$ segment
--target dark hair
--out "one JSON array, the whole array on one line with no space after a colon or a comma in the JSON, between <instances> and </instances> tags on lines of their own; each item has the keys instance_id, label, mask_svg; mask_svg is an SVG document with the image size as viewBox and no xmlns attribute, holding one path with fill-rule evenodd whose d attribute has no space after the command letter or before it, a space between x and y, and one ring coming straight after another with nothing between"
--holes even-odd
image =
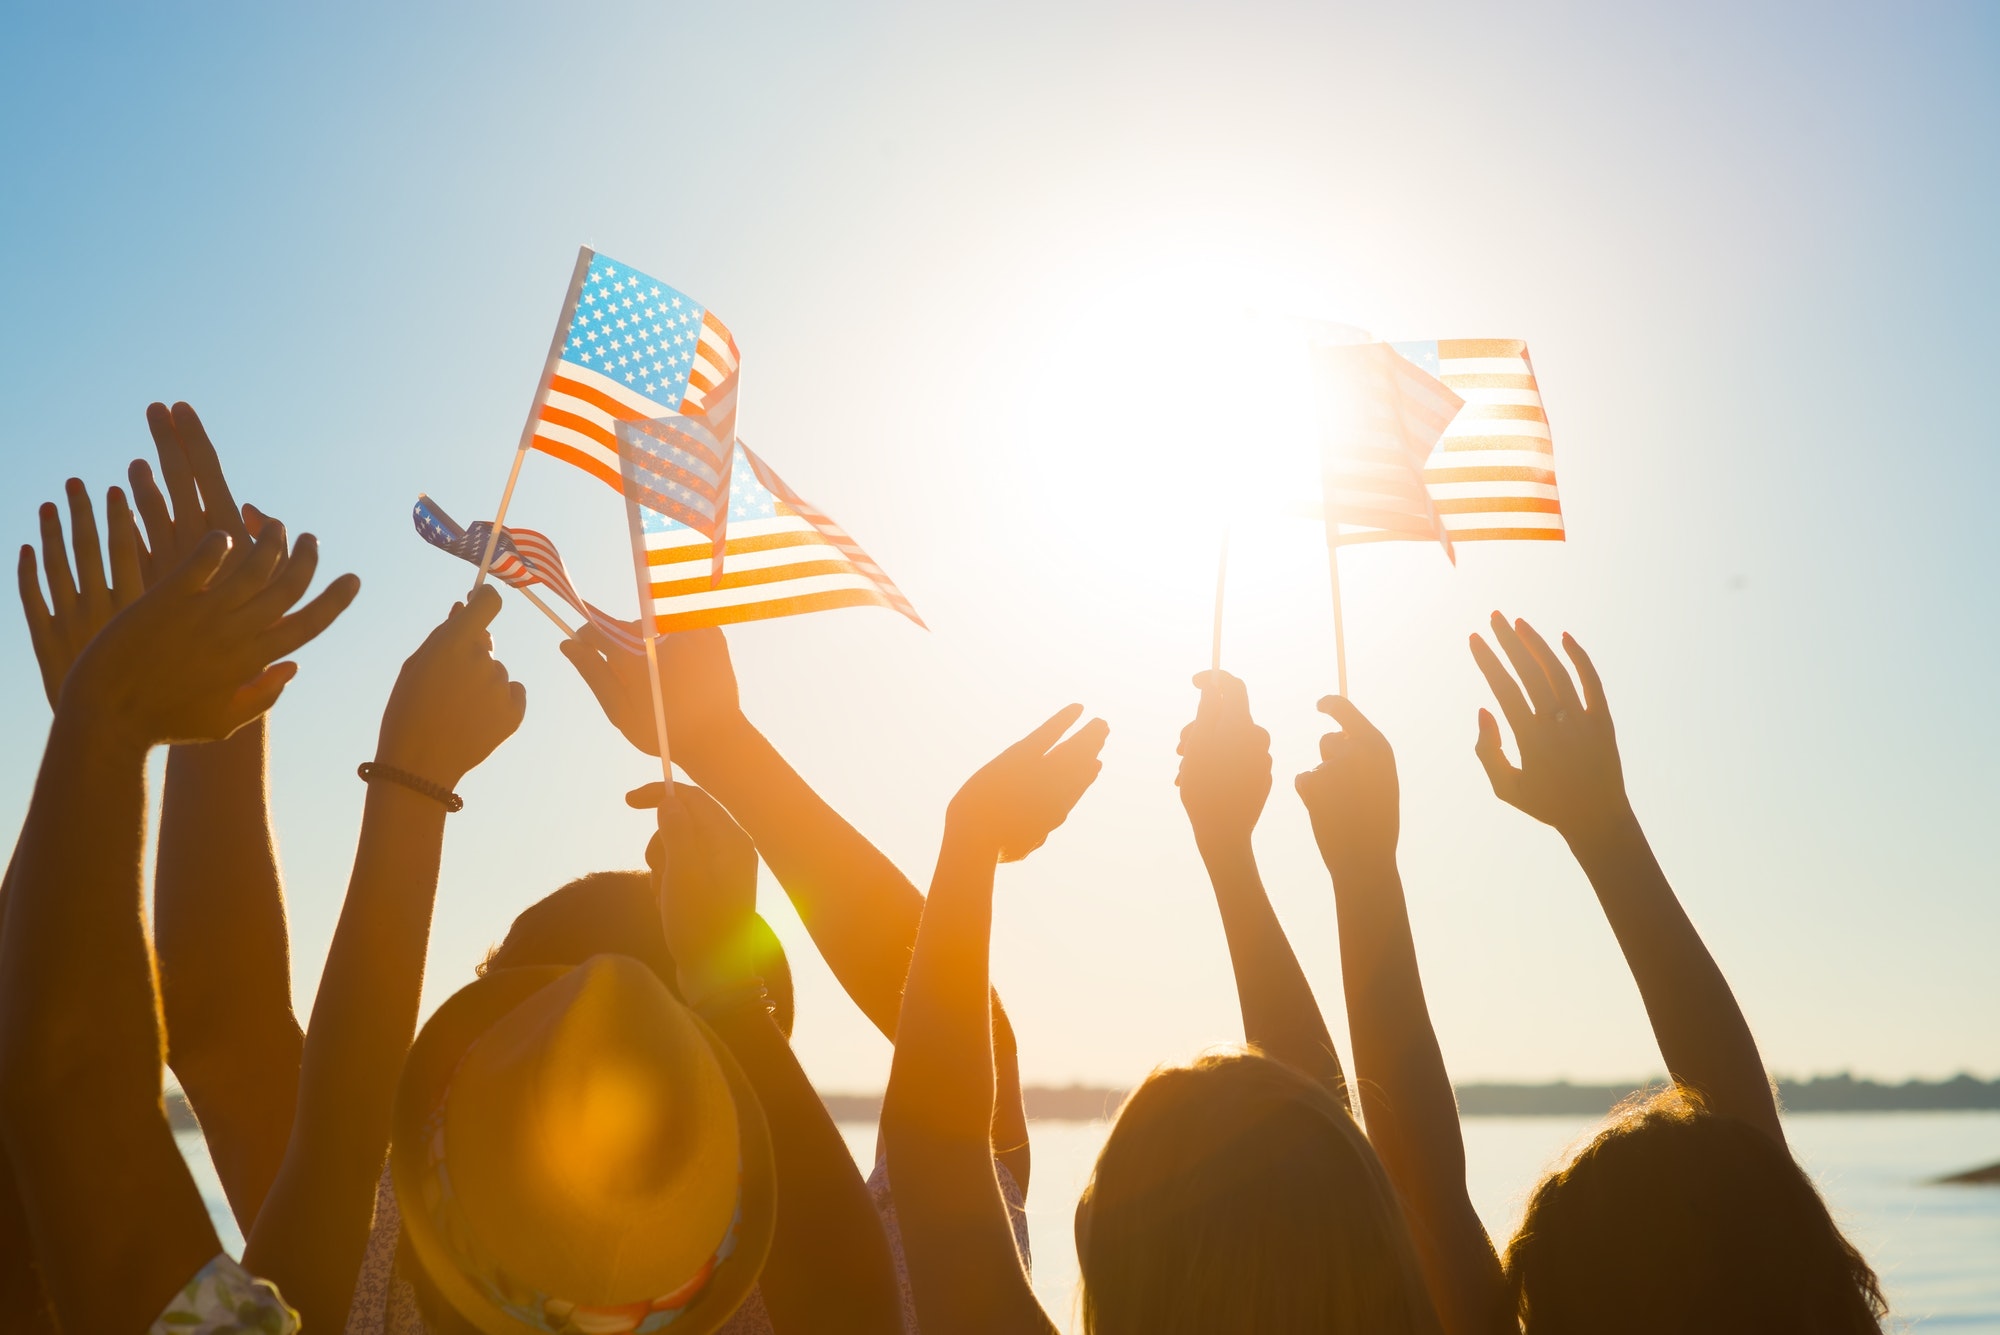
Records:
<instances>
[{"instance_id":1,"label":"dark hair","mask_svg":"<svg viewBox=\"0 0 2000 1335\"><path fill-rule=\"evenodd\" d=\"M1257 1335L1267 1332L1352 1332L1356 1335L1434 1335L1439 1330L1400 1205L1378 1159L1345 1107L1326 1087L1256 1052L1237 1052L1155 1072L1125 1101L1077 1210L1084 1327L1092 1335Z\"/></svg>"},{"instance_id":2,"label":"dark hair","mask_svg":"<svg viewBox=\"0 0 2000 1335\"><path fill-rule=\"evenodd\" d=\"M1593 1141L1537 1186L1505 1258L1506 1272L1526 1335L1675 1332L1841 1335L1878 1332L1887 1308L1872 1269L1840 1232L1810 1180L1780 1143L1747 1122L1712 1113L1695 1090L1672 1086L1622 1106Z\"/></svg>"},{"instance_id":3,"label":"dark hair","mask_svg":"<svg viewBox=\"0 0 2000 1335\"><path fill-rule=\"evenodd\" d=\"M577 966L596 954L613 953L628 955L647 965L678 998L677 969L662 929L653 877L647 870L593 872L573 880L518 914L502 943L492 949L476 971L482 976L492 969L544 965ZM754 952L781 1030L789 1038L794 1020L793 986L788 962L778 939L761 916L753 915Z\"/></svg>"}]
</instances>

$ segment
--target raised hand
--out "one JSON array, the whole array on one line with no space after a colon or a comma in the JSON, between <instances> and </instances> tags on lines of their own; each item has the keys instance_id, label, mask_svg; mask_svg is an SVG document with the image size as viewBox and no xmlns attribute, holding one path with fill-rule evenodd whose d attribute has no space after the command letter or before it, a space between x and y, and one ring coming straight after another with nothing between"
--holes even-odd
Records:
<instances>
[{"instance_id":1,"label":"raised hand","mask_svg":"<svg viewBox=\"0 0 2000 1335\"><path fill-rule=\"evenodd\" d=\"M1233 843L1247 843L1267 799L1272 781L1269 733L1251 719L1244 682L1229 673L1215 670L1196 674L1192 682L1203 691L1195 720L1181 732L1178 754L1182 756L1176 783L1199 845L1208 848Z\"/></svg>"},{"instance_id":2,"label":"raised hand","mask_svg":"<svg viewBox=\"0 0 2000 1335\"><path fill-rule=\"evenodd\" d=\"M106 501L110 569L100 549L100 535L87 488L74 477L65 486L75 558L73 568L65 543L60 515L54 503L45 503L39 510L43 567L48 585L48 598L44 602L33 545L23 545L19 556L19 589L32 644L52 708L71 665L111 617L134 601L143 590L141 544L133 513L120 488L110 488Z\"/></svg>"},{"instance_id":3,"label":"raised hand","mask_svg":"<svg viewBox=\"0 0 2000 1335\"><path fill-rule=\"evenodd\" d=\"M661 900L662 925L679 973L683 996L691 1003L757 975L762 955L755 920L758 856L752 839L714 799L696 786L676 783L673 798L664 800L664 784L651 784L628 795L628 804L657 809L658 831L647 847L647 864L658 874L664 860L666 875Z\"/></svg>"},{"instance_id":4,"label":"raised hand","mask_svg":"<svg viewBox=\"0 0 2000 1335\"><path fill-rule=\"evenodd\" d=\"M466 603L456 604L404 664L385 710L378 741L376 760L450 789L516 731L525 713L525 687L509 679L505 666L492 657L489 626L502 607L499 593L489 584L475 591Z\"/></svg>"},{"instance_id":5,"label":"raised hand","mask_svg":"<svg viewBox=\"0 0 2000 1335\"><path fill-rule=\"evenodd\" d=\"M166 487L164 495L151 469L142 461L134 461L129 470L132 493L148 537L141 554L145 580L149 586L187 558L208 531L226 532L244 550L252 534L249 517L235 504L215 450L196 412L184 401L168 407L158 402L148 405L147 418Z\"/></svg>"},{"instance_id":6,"label":"raised hand","mask_svg":"<svg viewBox=\"0 0 2000 1335\"><path fill-rule=\"evenodd\" d=\"M320 634L352 600L359 588L358 578L344 574L303 607L292 610L309 585L317 565L316 539L305 534L288 558L282 529L273 527L229 573L221 570L232 544L221 534L208 534L181 565L111 621L78 658L63 687L63 699L78 691L79 706L133 745L220 740L269 709L297 670L294 663L279 661Z\"/></svg>"},{"instance_id":7,"label":"raised hand","mask_svg":"<svg viewBox=\"0 0 2000 1335\"><path fill-rule=\"evenodd\" d=\"M1575 666L1582 693L1555 652L1525 619L1510 623L1497 611L1491 617L1492 635L1520 680L1518 685L1495 653L1478 635L1471 636L1471 650L1514 734L1521 758L1518 768L1505 757L1499 725L1489 710L1480 709L1476 752L1498 797L1570 837L1629 814L1615 734L1601 682L1587 654L1569 634L1562 636L1563 647Z\"/></svg>"},{"instance_id":8,"label":"raised hand","mask_svg":"<svg viewBox=\"0 0 2000 1335\"><path fill-rule=\"evenodd\" d=\"M658 640L662 694L675 760L700 766L709 756L710 743L741 719L737 685L724 634L719 628L704 628L665 635ZM639 750L652 756L659 753L646 655L620 645L596 625L587 623L575 638L562 642L559 648L591 690L609 721Z\"/></svg>"},{"instance_id":9,"label":"raised hand","mask_svg":"<svg viewBox=\"0 0 2000 1335\"><path fill-rule=\"evenodd\" d=\"M1063 735L1082 715L1083 705L1073 704L1064 708L974 774L951 801L947 815L947 836L958 835L995 854L1000 861L1018 861L1039 848L1068 815L1102 769L1098 755L1108 735L1108 723L1095 718L1064 740Z\"/></svg>"},{"instance_id":10,"label":"raised hand","mask_svg":"<svg viewBox=\"0 0 2000 1335\"><path fill-rule=\"evenodd\" d=\"M1318 708L1338 723L1341 730L1322 735L1320 744L1321 764L1296 776L1295 788L1307 808L1320 851L1330 870L1361 864L1380 865L1381 858L1393 860L1399 833L1399 783L1392 748L1381 732L1345 697L1330 694L1319 701Z\"/></svg>"}]
</instances>

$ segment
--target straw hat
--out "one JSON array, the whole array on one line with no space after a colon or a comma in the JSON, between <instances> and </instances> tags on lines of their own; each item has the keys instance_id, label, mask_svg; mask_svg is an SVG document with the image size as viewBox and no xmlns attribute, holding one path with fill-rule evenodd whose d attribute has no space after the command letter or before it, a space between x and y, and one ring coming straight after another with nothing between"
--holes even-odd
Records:
<instances>
[{"instance_id":1,"label":"straw hat","mask_svg":"<svg viewBox=\"0 0 2000 1335\"><path fill-rule=\"evenodd\" d=\"M670 994L654 972L629 956L599 954L574 969L539 967L497 970L455 994L429 1019L409 1053L396 1100L391 1166L404 1228L429 1278L459 1312L488 1335L540 1332L587 1335L668 1330L674 1335L705 1335L725 1322L753 1286L771 1243L776 1183L768 1130L747 1078L711 1030Z\"/></svg>"}]
</instances>

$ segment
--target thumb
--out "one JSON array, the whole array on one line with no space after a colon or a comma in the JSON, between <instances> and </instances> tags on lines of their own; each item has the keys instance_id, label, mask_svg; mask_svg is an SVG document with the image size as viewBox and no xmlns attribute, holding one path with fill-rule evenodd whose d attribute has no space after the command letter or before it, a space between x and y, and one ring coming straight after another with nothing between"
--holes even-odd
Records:
<instances>
[{"instance_id":1,"label":"thumb","mask_svg":"<svg viewBox=\"0 0 2000 1335\"><path fill-rule=\"evenodd\" d=\"M1490 711L1482 708L1478 711L1478 735L1474 750L1489 779L1496 796L1511 804L1518 805L1516 800L1520 771L1506 758L1497 721Z\"/></svg>"},{"instance_id":2,"label":"thumb","mask_svg":"<svg viewBox=\"0 0 2000 1335\"><path fill-rule=\"evenodd\" d=\"M238 688L232 695L228 709L228 716L236 720L231 731L259 717L274 706L286 686L297 674L297 664L289 660L270 665L253 680Z\"/></svg>"},{"instance_id":3,"label":"thumb","mask_svg":"<svg viewBox=\"0 0 2000 1335\"><path fill-rule=\"evenodd\" d=\"M1380 736L1379 731L1349 699L1340 695L1329 695L1322 698L1317 705L1318 710L1332 718L1339 724L1343 732L1364 736Z\"/></svg>"}]
</instances>

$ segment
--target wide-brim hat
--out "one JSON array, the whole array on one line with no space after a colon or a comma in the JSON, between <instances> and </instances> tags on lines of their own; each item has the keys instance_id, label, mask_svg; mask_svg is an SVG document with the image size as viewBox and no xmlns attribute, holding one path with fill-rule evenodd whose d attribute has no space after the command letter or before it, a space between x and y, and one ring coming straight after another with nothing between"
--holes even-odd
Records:
<instances>
[{"instance_id":1,"label":"wide-brim hat","mask_svg":"<svg viewBox=\"0 0 2000 1335\"><path fill-rule=\"evenodd\" d=\"M750 1293L768 1253L775 1221L775 1172L768 1127L749 1081L720 1039L643 965L625 956L601 955L573 969L551 966L496 970L450 997L426 1023L407 1056L395 1103L391 1165L404 1230L429 1279L458 1312L488 1335L613 1335L622 1332L706 1335L722 1325Z\"/></svg>"}]
</instances>

